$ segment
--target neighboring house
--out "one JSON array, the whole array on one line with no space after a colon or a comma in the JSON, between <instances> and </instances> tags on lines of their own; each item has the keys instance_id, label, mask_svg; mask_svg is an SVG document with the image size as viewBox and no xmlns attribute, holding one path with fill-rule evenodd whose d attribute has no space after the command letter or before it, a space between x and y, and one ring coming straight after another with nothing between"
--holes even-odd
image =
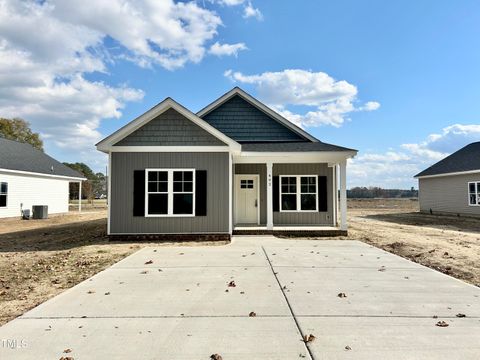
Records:
<instances>
[{"instance_id":1,"label":"neighboring house","mask_svg":"<svg viewBox=\"0 0 480 360\"><path fill-rule=\"evenodd\" d=\"M419 194L420 210L423 212L475 216L480 216L480 142L476 142L468 145L423 171L415 176L419 181Z\"/></svg>"},{"instance_id":2,"label":"neighboring house","mask_svg":"<svg viewBox=\"0 0 480 360\"><path fill-rule=\"evenodd\" d=\"M59 162L28 144L5 139L0 137L0 218L11 217L21 217L22 210L29 209L31 214L33 205L47 205L49 214L62 213L68 212L69 192L69 183L86 180L82 175Z\"/></svg>"},{"instance_id":3,"label":"neighboring house","mask_svg":"<svg viewBox=\"0 0 480 360\"><path fill-rule=\"evenodd\" d=\"M346 161L358 151L321 142L305 131L287 120L242 90L236 87L195 114L173 100L168 98L97 144L97 149L109 154L109 207L108 234L126 236L150 235L159 238L175 235L193 238L229 238L232 233L261 233L284 231L313 231L331 234L345 233L347 229L346 216ZM342 215L340 229L336 228L338 207ZM336 199L340 182L340 201Z\"/></svg>"}]
</instances>

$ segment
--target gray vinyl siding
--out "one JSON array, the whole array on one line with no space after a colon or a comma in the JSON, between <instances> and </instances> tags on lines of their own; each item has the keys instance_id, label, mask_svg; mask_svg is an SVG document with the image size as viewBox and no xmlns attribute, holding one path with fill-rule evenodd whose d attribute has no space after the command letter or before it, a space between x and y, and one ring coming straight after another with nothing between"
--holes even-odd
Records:
<instances>
[{"instance_id":1,"label":"gray vinyl siding","mask_svg":"<svg viewBox=\"0 0 480 360\"><path fill-rule=\"evenodd\" d=\"M172 108L163 113L115 144L115 146L223 146L225 144L214 136L185 117Z\"/></svg>"},{"instance_id":2,"label":"gray vinyl siding","mask_svg":"<svg viewBox=\"0 0 480 360\"><path fill-rule=\"evenodd\" d=\"M480 206L468 206L468 183L480 181L480 173L474 174L447 176L419 179L419 194L420 210L423 212L430 212L430 208L434 212L442 213L461 214L472 216L480 216Z\"/></svg>"},{"instance_id":3,"label":"gray vinyl siding","mask_svg":"<svg viewBox=\"0 0 480 360\"><path fill-rule=\"evenodd\" d=\"M267 190L266 175L266 164L235 164L235 174L259 175L260 189L260 225L266 225L267 221L267 211L266 194Z\"/></svg>"},{"instance_id":4,"label":"gray vinyl siding","mask_svg":"<svg viewBox=\"0 0 480 360\"><path fill-rule=\"evenodd\" d=\"M333 186L332 181L333 170L323 163L307 163L303 164L273 164L273 176L288 175L308 175L327 176L327 212L273 212L273 219L274 225L280 226L283 225L333 225L333 201L332 190Z\"/></svg>"},{"instance_id":5,"label":"gray vinyl siding","mask_svg":"<svg viewBox=\"0 0 480 360\"><path fill-rule=\"evenodd\" d=\"M254 106L238 95L235 95L220 106L203 116L203 119L211 125L233 139L240 142L247 141L307 141L296 133Z\"/></svg>"},{"instance_id":6,"label":"gray vinyl siding","mask_svg":"<svg viewBox=\"0 0 480 360\"><path fill-rule=\"evenodd\" d=\"M113 152L111 162L111 214L110 233L115 234L153 234L176 233L229 233L228 193L229 189L229 156L228 152L202 153L141 153L135 152L129 153ZM133 217L133 186L134 170L143 170L148 168L193 168L207 171L207 215L195 217Z\"/></svg>"}]
</instances>

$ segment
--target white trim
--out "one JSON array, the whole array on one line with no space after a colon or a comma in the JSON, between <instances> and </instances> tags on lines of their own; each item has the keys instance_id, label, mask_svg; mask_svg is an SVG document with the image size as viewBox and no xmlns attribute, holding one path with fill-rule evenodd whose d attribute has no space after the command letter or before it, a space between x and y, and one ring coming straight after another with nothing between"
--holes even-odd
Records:
<instances>
[{"instance_id":1,"label":"white trim","mask_svg":"<svg viewBox=\"0 0 480 360\"><path fill-rule=\"evenodd\" d=\"M480 170L473 170L469 171L455 172L438 174L432 175L416 176L414 177L418 179L429 178L442 177L447 176L466 175L471 174L475 174L480 173Z\"/></svg>"},{"instance_id":2,"label":"white trim","mask_svg":"<svg viewBox=\"0 0 480 360\"><path fill-rule=\"evenodd\" d=\"M234 154L234 162L237 163L282 163L339 163L355 156L357 152L275 152L242 152L238 154Z\"/></svg>"},{"instance_id":3,"label":"white trim","mask_svg":"<svg viewBox=\"0 0 480 360\"><path fill-rule=\"evenodd\" d=\"M332 194L333 218L333 222L334 226L337 226L337 216L338 218L337 212L338 208L337 199L338 195L337 178L337 164L328 164L329 168L331 168L332 172Z\"/></svg>"},{"instance_id":4,"label":"white trim","mask_svg":"<svg viewBox=\"0 0 480 360\"><path fill-rule=\"evenodd\" d=\"M219 98L198 112L197 111L197 115L201 118L207 114L227 101L234 96L237 95L241 97L255 107L268 115L294 132L307 139L313 142L318 142L319 140L314 137L310 134L304 130L298 127L287 119L268 107L264 104L243 90L238 87L236 87L231 90L223 95Z\"/></svg>"},{"instance_id":5,"label":"white trim","mask_svg":"<svg viewBox=\"0 0 480 360\"><path fill-rule=\"evenodd\" d=\"M229 152L231 149L227 146L112 146L107 149L111 152Z\"/></svg>"},{"instance_id":6,"label":"white trim","mask_svg":"<svg viewBox=\"0 0 480 360\"><path fill-rule=\"evenodd\" d=\"M347 222L347 206L346 183L346 161L344 161L340 163L340 214L341 218L340 229L346 231L348 227Z\"/></svg>"},{"instance_id":7,"label":"white trim","mask_svg":"<svg viewBox=\"0 0 480 360\"><path fill-rule=\"evenodd\" d=\"M196 169L188 168L146 168L145 171L145 208L144 217L195 217L195 198L196 188L195 190L196 182ZM148 192L148 172L156 172L167 172L168 176L167 181L167 186L168 186L166 194L168 195L168 201L167 214L148 214L148 203L149 199L148 195L157 193L159 192ZM192 214L173 214L173 202L174 194L184 193L189 194L191 192L174 192L173 188L174 182L173 173L176 172L192 172ZM163 194L166 192L162 192L159 194Z\"/></svg>"},{"instance_id":8,"label":"white trim","mask_svg":"<svg viewBox=\"0 0 480 360\"><path fill-rule=\"evenodd\" d=\"M108 167L107 172L108 176L107 183L108 188L107 191L107 204L108 208L107 209L108 213L107 224L107 235L111 235L111 173L112 159L112 155L110 151L108 154Z\"/></svg>"},{"instance_id":9,"label":"white trim","mask_svg":"<svg viewBox=\"0 0 480 360\"><path fill-rule=\"evenodd\" d=\"M480 180L478 181L472 181L468 182L467 195L467 202L468 206L472 207L476 207L480 206ZM470 201L470 195L472 194L470 191L470 184L475 184L475 192L473 193L475 196L476 200L476 204L471 204Z\"/></svg>"},{"instance_id":10,"label":"white trim","mask_svg":"<svg viewBox=\"0 0 480 360\"><path fill-rule=\"evenodd\" d=\"M286 213L303 213L318 212L318 196L319 192L318 183L318 175L279 175L279 212ZM301 177L311 177L315 178L315 186L316 190L315 197L315 210L301 210L301 194L302 196L301 187ZM292 177L296 178L296 210L283 210L282 207L282 201L281 201L283 193L282 190L282 178ZM287 195L293 195L293 193L285 193ZM308 195L314 194L312 193L302 193Z\"/></svg>"},{"instance_id":11,"label":"white trim","mask_svg":"<svg viewBox=\"0 0 480 360\"><path fill-rule=\"evenodd\" d=\"M267 180L266 178L267 186L267 192L266 196L267 206L267 229L269 230L273 230L274 225L273 216L273 163L267 161L266 166L266 172Z\"/></svg>"},{"instance_id":12,"label":"white trim","mask_svg":"<svg viewBox=\"0 0 480 360\"><path fill-rule=\"evenodd\" d=\"M9 185L8 181L0 181L0 196L4 196L6 197L6 201L5 206L0 206L0 209L8 209L8 204L9 194L8 196L9 189ZM2 193L1 190L1 186L2 184L6 184L7 190L5 193Z\"/></svg>"},{"instance_id":13,"label":"white trim","mask_svg":"<svg viewBox=\"0 0 480 360\"><path fill-rule=\"evenodd\" d=\"M81 213L82 209L82 181L80 181L79 184L79 199L78 208L78 212Z\"/></svg>"},{"instance_id":14,"label":"white trim","mask_svg":"<svg viewBox=\"0 0 480 360\"><path fill-rule=\"evenodd\" d=\"M258 174L235 174L235 193L238 191L240 183L239 181L242 177L249 178L254 177L256 181L257 197L256 202L257 200L257 225L261 224L260 223L260 209L261 205L260 200L260 175ZM237 222L237 207L238 203L236 203L235 206L235 225ZM237 195L236 198L238 198Z\"/></svg>"},{"instance_id":15,"label":"white trim","mask_svg":"<svg viewBox=\"0 0 480 360\"><path fill-rule=\"evenodd\" d=\"M0 172L13 173L19 173L17 174L36 176L43 177L56 178L75 181L84 181L88 179L84 178L76 177L71 177L60 175L45 174L41 173L24 171L7 169L0 168Z\"/></svg>"},{"instance_id":16,"label":"white trim","mask_svg":"<svg viewBox=\"0 0 480 360\"><path fill-rule=\"evenodd\" d=\"M229 204L229 232L232 236L233 232L233 163L232 154L229 154L229 165L228 169L229 173L228 177L229 185L229 200L228 198Z\"/></svg>"},{"instance_id":17,"label":"white trim","mask_svg":"<svg viewBox=\"0 0 480 360\"><path fill-rule=\"evenodd\" d=\"M233 140L181 105L172 99L168 98L160 103L115 132L96 144L97 150L105 152L110 150L113 145L158 116L169 109L172 108L191 121L234 149L239 150L241 148L240 144Z\"/></svg>"}]
</instances>

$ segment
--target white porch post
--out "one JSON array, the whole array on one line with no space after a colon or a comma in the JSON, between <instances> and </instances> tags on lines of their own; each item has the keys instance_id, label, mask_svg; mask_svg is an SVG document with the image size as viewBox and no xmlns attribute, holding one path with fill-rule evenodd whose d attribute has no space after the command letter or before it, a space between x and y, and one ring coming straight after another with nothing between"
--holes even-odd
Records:
<instances>
[{"instance_id":1,"label":"white porch post","mask_svg":"<svg viewBox=\"0 0 480 360\"><path fill-rule=\"evenodd\" d=\"M343 230L347 230L347 207L346 184L346 160L345 160L340 163L340 214L341 218L340 229Z\"/></svg>"},{"instance_id":2,"label":"white porch post","mask_svg":"<svg viewBox=\"0 0 480 360\"><path fill-rule=\"evenodd\" d=\"M78 211L81 212L82 208L82 181L80 181L79 184L79 198Z\"/></svg>"},{"instance_id":3,"label":"white porch post","mask_svg":"<svg viewBox=\"0 0 480 360\"><path fill-rule=\"evenodd\" d=\"M233 178L232 180L233 174L233 156L230 152L229 157L229 232L231 236L233 233L233 190L234 192L233 183Z\"/></svg>"},{"instance_id":4,"label":"white porch post","mask_svg":"<svg viewBox=\"0 0 480 360\"><path fill-rule=\"evenodd\" d=\"M272 171L273 165L270 161L266 163L267 171L267 195L266 199L267 205L267 230L273 230L273 188L272 184L273 180Z\"/></svg>"}]
</instances>

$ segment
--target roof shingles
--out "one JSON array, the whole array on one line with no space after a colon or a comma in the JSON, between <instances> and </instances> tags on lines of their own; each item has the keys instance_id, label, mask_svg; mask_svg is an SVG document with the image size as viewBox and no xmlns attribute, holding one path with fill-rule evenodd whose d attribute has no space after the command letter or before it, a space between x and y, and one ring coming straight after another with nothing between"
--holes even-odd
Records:
<instances>
[{"instance_id":1,"label":"roof shingles","mask_svg":"<svg viewBox=\"0 0 480 360\"><path fill-rule=\"evenodd\" d=\"M461 172L480 170L480 142L475 142L466 146L423 171L414 176L419 177L445 174Z\"/></svg>"},{"instance_id":2,"label":"roof shingles","mask_svg":"<svg viewBox=\"0 0 480 360\"><path fill-rule=\"evenodd\" d=\"M0 137L0 169L12 170L67 177L76 178L84 178L83 175L59 162L41 151L34 148L28 144L6 139Z\"/></svg>"}]
</instances>

